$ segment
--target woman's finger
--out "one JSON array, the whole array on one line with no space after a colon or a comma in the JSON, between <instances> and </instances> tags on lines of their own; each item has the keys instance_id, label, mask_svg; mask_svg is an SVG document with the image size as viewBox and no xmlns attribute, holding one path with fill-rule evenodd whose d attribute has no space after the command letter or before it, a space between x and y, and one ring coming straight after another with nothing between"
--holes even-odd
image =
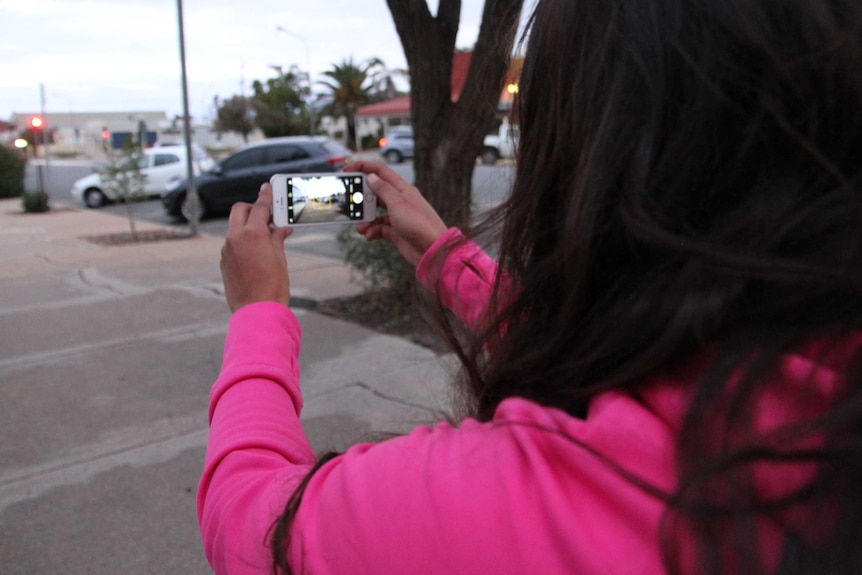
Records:
<instances>
[{"instance_id":1,"label":"woman's finger","mask_svg":"<svg viewBox=\"0 0 862 575\"><path fill-rule=\"evenodd\" d=\"M253 205L243 202L239 202L234 204L231 208L228 221L228 230L241 228L247 221Z\"/></svg>"},{"instance_id":2,"label":"woman's finger","mask_svg":"<svg viewBox=\"0 0 862 575\"><path fill-rule=\"evenodd\" d=\"M361 161L352 163L345 167L345 171L361 172L367 174L374 174L391 185L399 191L412 186L391 168L383 164L376 162Z\"/></svg>"},{"instance_id":3,"label":"woman's finger","mask_svg":"<svg viewBox=\"0 0 862 575\"><path fill-rule=\"evenodd\" d=\"M272 191L269 183L265 183L261 185L259 194L257 199L251 208L248 218L248 222L255 226L267 226L271 220L272 196Z\"/></svg>"}]
</instances>

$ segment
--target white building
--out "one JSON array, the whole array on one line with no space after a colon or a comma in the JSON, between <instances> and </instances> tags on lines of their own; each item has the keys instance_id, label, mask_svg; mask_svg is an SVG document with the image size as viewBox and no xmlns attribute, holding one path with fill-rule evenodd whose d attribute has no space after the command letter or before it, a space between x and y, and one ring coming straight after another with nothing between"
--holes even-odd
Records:
<instances>
[{"instance_id":1,"label":"white building","mask_svg":"<svg viewBox=\"0 0 862 575\"><path fill-rule=\"evenodd\" d=\"M103 156L106 142L113 147L122 147L126 140L133 138L137 140L139 132L143 131L145 145L151 145L157 141L184 141L182 118L169 119L164 111L128 111L124 112L48 112L43 115L37 112L13 114L12 122L20 133L28 129L32 118L38 116L42 118L45 132L54 136L49 144L51 155L81 156L95 158ZM205 149L214 150L231 150L242 146L244 142L241 135L233 133L216 133L210 124L192 121L192 141ZM262 138L261 133L252 133L248 141Z\"/></svg>"}]
</instances>

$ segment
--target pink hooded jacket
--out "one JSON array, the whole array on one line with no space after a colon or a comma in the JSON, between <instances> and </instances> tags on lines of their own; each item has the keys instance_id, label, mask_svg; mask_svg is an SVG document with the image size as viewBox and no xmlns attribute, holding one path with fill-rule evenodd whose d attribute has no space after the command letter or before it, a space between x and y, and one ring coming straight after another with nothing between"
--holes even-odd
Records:
<instances>
[{"instance_id":1,"label":"pink hooded jacket","mask_svg":"<svg viewBox=\"0 0 862 575\"><path fill-rule=\"evenodd\" d=\"M554 573L648 574L664 572L660 557L658 528L665 504L624 477L621 470L658 489L672 493L675 482L675 445L687 404L686 393L699 368L682 366L646 387L638 397L612 391L594 397L585 420L514 397L501 403L492 422L463 421L457 428L445 423L415 429L408 435L377 444L359 444L324 465L310 480L292 527L289 560L295 573L529 574ZM211 432L198 493L198 516L206 555L217 574L270 574L272 569L268 538L274 522L316 459L298 421L302 403L299 379L300 324L289 309L273 302L246 305L232 316L227 332L223 368L212 389L209 412ZM440 271L440 297L468 324L475 323L488 303L496 264L472 244L465 244L448 255ZM811 409L811 394L784 394L764 401L784 406L777 411L768 408L761 424L770 428ZM831 383L836 374L796 355L786 361L786 376L801 385L814 373ZM417 268L417 277L432 289L429 255L458 233L452 229L434 245Z\"/></svg>"}]
</instances>

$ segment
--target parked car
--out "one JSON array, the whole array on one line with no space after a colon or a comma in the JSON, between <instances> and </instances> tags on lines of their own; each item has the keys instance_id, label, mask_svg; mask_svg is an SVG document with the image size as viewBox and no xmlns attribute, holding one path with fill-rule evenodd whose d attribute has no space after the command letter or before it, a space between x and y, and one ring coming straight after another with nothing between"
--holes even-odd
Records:
<instances>
[{"instance_id":1,"label":"parked car","mask_svg":"<svg viewBox=\"0 0 862 575\"><path fill-rule=\"evenodd\" d=\"M502 158L510 158L514 156L518 144L519 132L517 125L512 125L505 121L496 130L486 136L483 141L483 146L479 156L483 164L492 165ZM383 138L379 142L381 155L385 158L388 163L400 163L405 159L414 157L414 135L412 127L406 126L396 126Z\"/></svg>"},{"instance_id":2,"label":"parked car","mask_svg":"<svg viewBox=\"0 0 862 575\"><path fill-rule=\"evenodd\" d=\"M414 156L414 136L412 126L394 126L390 130L379 142L380 152L388 163L399 163Z\"/></svg>"},{"instance_id":3,"label":"parked car","mask_svg":"<svg viewBox=\"0 0 862 575\"><path fill-rule=\"evenodd\" d=\"M502 158L509 158L514 157L517 149L519 137L519 126L510 124L508 121L504 121L498 129L489 134L484 138L482 151L480 155L483 164L488 165L493 165L498 160Z\"/></svg>"},{"instance_id":4,"label":"parked car","mask_svg":"<svg viewBox=\"0 0 862 575\"><path fill-rule=\"evenodd\" d=\"M351 151L324 136L296 136L270 139L248 145L217 163L212 170L194 179L198 198L198 211L201 218L228 212L235 202L255 202L261 185L277 173L339 172L346 164ZM166 214L176 218L188 220L192 214L186 200L188 182L184 179L170 185L161 196Z\"/></svg>"},{"instance_id":5,"label":"parked car","mask_svg":"<svg viewBox=\"0 0 862 575\"><path fill-rule=\"evenodd\" d=\"M143 188L144 194L150 197L160 197L169 184L179 181L184 181L187 176L186 151L184 147L158 147L146 149L136 156L141 174L146 176ZM74 182L70 191L72 199L91 208L97 208L117 199L116 195L106 183L101 175L96 172ZM200 173L206 165L213 165L213 160L204 152L200 162L193 160L193 169L195 173Z\"/></svg>"},{"instance_id":6,"label":"parked car","mask_svg":"<svg viewBox=\"0 0 862 575\"><path fill-rule=\"evenodd\" d=\"M215 165L215 160L202 148L197 144L192 143L192 153L193 159L202 172L211 170ZM157 141L153 147L172 147L170 148L180 147L185 148L185 142L173 141Z\"/></svg>"}]
</instances>

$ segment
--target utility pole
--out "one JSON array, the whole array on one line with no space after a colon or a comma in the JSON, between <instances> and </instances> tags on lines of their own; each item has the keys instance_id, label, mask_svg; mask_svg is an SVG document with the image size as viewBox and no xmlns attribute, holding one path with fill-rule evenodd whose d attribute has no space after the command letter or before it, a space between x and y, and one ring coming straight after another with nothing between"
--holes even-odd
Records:
<instances>
[{"instance_id":1,"label":"utility pole","mask_svg":"<svg viewBox=\"0 0 862 575\"><path fill-rule=\"evenodd\" d=\"M197 236L199 232L199 211L198 207L199 201L194 179L193 156L191 141L191 128L187 82L186 63L184 41L184 30L182 0L177 0L180 54L182 82L184 139L186 151L187 173L187 180L186 201L188 205L190 236Z\"/></svg>"},{"instance_id":2,"label":"utility pole","mask_svg":"<svg viewBox=\"0 0 862 575\"><path fill-rule=\"evenodd\" d=\"M40 101L42 125L40 130L45 163L45 186L49 185L47 182L50 178L50 156L48 143L46 137L47 132L46 105L45 88L44 83L40 83ZM47 189L43 188L43 192L47 193Z\"/></svg>"}]
</instances>

